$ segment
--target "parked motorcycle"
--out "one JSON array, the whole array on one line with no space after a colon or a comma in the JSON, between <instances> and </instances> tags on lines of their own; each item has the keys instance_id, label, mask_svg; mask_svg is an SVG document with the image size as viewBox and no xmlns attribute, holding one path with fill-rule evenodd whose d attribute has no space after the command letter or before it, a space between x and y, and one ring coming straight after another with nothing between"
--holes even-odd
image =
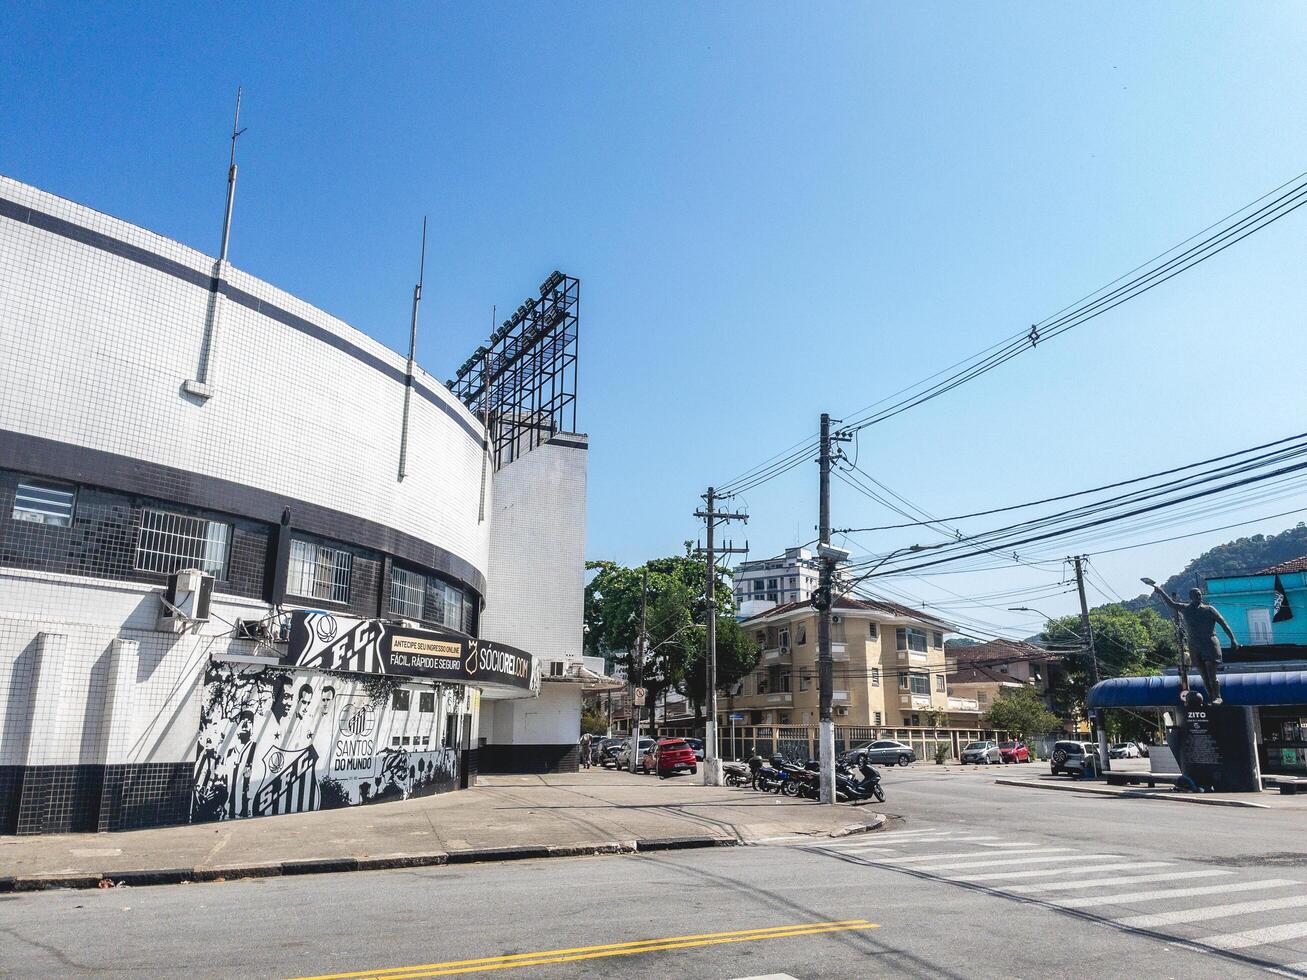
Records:
<instances>
[{"instance_id":1,"label":"parked motorcycle","mask_svg":"<svg viewBox=\"0 0 1307 980\"><path fill-rule=\"evenodd\" d=\"M873 799L883 803L885 797L879 772L864 760L855 768L841 765L837 767L836 776L837 799L841 798L851 801Z\"/></svg>"},{"instance_id":2,"label":"parked motorcycle","mask_svg":"<svg viewBox=\"0 0 1307 980\"><path fill-rule=\"evenodd\" d=\"M728 786L737 787L750 785L753 781L752 773L746 764L735 762L723 762L723 772L725 781Z\"/></svg>"},{"instance_id":3,"label":"parked motorcycle","mask_svg":"<svg viewBox=\"0 0 1307 980\"><path fill-rule=\"evenodd\" d=\"M766 792L770 792L780 795L784 790L786 785L791 779L789 772L785 768L786 763L782 756L775 754L767 763L763 763L755 772L753 783L755 789Z\"/></svg>"}]
</instances>

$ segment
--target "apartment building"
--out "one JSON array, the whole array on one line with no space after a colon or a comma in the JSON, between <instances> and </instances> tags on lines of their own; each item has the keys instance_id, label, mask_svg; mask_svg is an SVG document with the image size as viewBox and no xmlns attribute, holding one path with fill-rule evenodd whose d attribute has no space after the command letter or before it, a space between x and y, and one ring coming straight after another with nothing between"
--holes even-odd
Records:
<instances>
[{"instance_id":1,"label":"apartment building","mask_svg":"<svg viewBox=\"0 0 1307 980\"><path fill-rule=\"evenodd\" d=\"M999 639L984 643L965 646L951 646L948 650L949 671L947 678L947 690L952 697L974 699L982 716L1006 690L1032 686L1049 709L1055 708L1052 692L1064 670L1061 657L1033 644Z\"/></svg>"},{"instance_id":2,"label":"apartment building","mask_svg":"<svg viewBox=\"0 0 1307 980\"><path fill-rule=\"evenodd\" d=\"M834 662L834 714L837 725L897 728L945 723L950 710L946 679L945 638L954 627L929 615L893 603L847 598L838 599L832 611L832 655ZM784 603L745 620L742 624L755 638L762 652L756 670L719 701L720 721L726 725L735 714L739 724L817 724L819 717L817 627L819 614L806 600Z\"/></svg>"},{"instance_id":3,"label":"apartment building","mask_svg":"<svg viewBox=\"0 0 1307 980\"><path fill-rule=\"evenodd\" d=\"M768 602L774 605L808 600L818 584L819 564L815 554L806 547L788 548L783 555L767 559L743 562L733 570L735 592L737 607L746 602Z\"/></svg>"}]
</instances>

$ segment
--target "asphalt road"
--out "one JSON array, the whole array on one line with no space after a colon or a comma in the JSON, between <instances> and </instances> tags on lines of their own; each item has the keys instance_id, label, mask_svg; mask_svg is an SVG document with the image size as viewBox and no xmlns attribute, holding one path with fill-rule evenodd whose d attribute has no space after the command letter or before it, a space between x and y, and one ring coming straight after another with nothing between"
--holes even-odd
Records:
<instances>
[{"instance_id":1,"label":"asphalt road","mask_svg":"<svg viewBox=\"0 0 1307 980\"><path fill-rule=\"evenodd\" d=\"M902 818L889 833L821 842L779 840L755 847L244 881L215 884L0 896L0 970L5 976L258 977L384 976L409 978L490 973L541 980L580 977L911 977L1264 977L1274 967L1289 975L1307 975L1307 851L1300 812L1232 809L996 787L989 773L944 774L920 766L886 772L887 812Z\"/></svg>"}]
</instances>

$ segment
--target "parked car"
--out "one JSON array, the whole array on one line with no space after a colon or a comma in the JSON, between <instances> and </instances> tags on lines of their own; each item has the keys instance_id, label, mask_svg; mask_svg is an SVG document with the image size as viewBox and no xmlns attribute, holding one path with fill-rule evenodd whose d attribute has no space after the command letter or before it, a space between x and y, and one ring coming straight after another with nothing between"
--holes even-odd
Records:
<instances>
[{"instance_id":1,"label":"parked car","mask_svg":"<svg viewBox=\"0 0 1307 980\"><path fill-rule=\"evenodd\" d=\"M1123 742L1110 746L1109 753L1109 758L1140 758L1141 756L1138 745L1133 742Z\"/></svg>"},{"instance_id":2,"label":"parked car","mask_svg":"<svg viewBox=\"0 0 1307 980\"><path fill-rule=\"evenodd\" d=\"M622 747L630 739L622 737L606 737L600 741L595 761L600 765L606 768L619 768L617 759Z\"/></svg>"},{"instance_id":3,"label":"parked car","mask_svg":"<svg viewBox=\"0 0 1307 980\"><path fill-rule=\"evenodd\" d=\"M963 765L970 764L999 764L1003 762L1002 754L997 742L990 740L977 740L969 743L963 747L960 756L960 761Z\"/></svg>"},{"instance_id":4,"label":"parked car","mask_svg":"<svg viewBox=\"0 0 1307 980\"><path fill-rule=\"evenodd\" d=\"M1023 741L1001 741L998 746L1002 763L1027 763L1031 761L1031 757L1029 749Z\"/></svg>"},{"instance_id":5,"label":"parked car","mask_svg":"<svg viewBox=\"0 0 1307 980\"><path fill-rule=\"evenodd\" d=\"M1096 773L1102 771L1102 761L1094 744L1089 742L1059 741L1054 744L1050 762L1050 770L1053 775L1065 774L1080 777L1085 775L1087 766L1091 765Z\"/></svg>"},{"instance_id":6,"label":"parked car","mask_svg":"<svg viewBox=\"0 0 1307 980\"><path fill-rule=\"evenodd\" d=\"M697 765L694 751L684 738L663 738L647 749L642 758L641 767L642 772L656 772L660 778L666 778L677 773L685 772L692 774L697 773Z\"/></svg>"},{"instance_id":7,"label":"parked car","mask_svg":"<svg viewBox=\"0 0 1307 980\"><path fill-rule=\"evenodd\" d=\"M909 745L893 740L877 740L858 745L846 752L840 759L848 765L857 766L865 762L873 764L906 766L916 761L917 757L914 749Z\"/></svg>"},{"instance_id":8,"label":"parked car","mask_svg":"<svg viewBox=\"0 0 1307 980\"><path fill-rule=\"evenodd\" d=\"M698 762L702 762L705 757L705 750L704 743L701 739L695 738L685 738L684 740L690 747L694 751L695 757Z\"/></svg>"},{"instance_id":9,"label":"parked car","mask_svg":"<svg viewBox=\"0 0 1307 980\"><path fill-rule=\"evenodd\" d=\"M624 739L616 757L616 769L630 769L630 739ZM639 762L644 753L655 744L654 738L642 737L639 741L637 760L637 768L639 768Z\"/></svg>"}]
</instances>

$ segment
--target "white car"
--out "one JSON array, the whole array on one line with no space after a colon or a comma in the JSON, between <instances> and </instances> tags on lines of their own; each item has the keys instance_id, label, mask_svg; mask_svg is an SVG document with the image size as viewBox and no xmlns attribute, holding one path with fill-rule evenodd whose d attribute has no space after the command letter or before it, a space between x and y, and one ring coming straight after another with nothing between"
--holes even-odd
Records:
<instances>
[{"instance_id":1,"label":"white car","mask_svg":"<svg viewBox=\"0 0 1307 980\"><path fill-rule=\"evenodd\" d=\"M1002 764L1002 754L997 742L990 740L982 740L968 743L961 751L960 760L961 764Z\"/></svg>"},{"instance_id":2,"label":"white car","mask_svg":"<svg viewBox=\"0 0 1307 980\"><path fill-rule=\"evenodd\" d=\"M1110 746L1109 753L1110 758L1139 758L1141 754L1136 743L1132 742L1124 742Z\"/></svg>"}]
</instances>

